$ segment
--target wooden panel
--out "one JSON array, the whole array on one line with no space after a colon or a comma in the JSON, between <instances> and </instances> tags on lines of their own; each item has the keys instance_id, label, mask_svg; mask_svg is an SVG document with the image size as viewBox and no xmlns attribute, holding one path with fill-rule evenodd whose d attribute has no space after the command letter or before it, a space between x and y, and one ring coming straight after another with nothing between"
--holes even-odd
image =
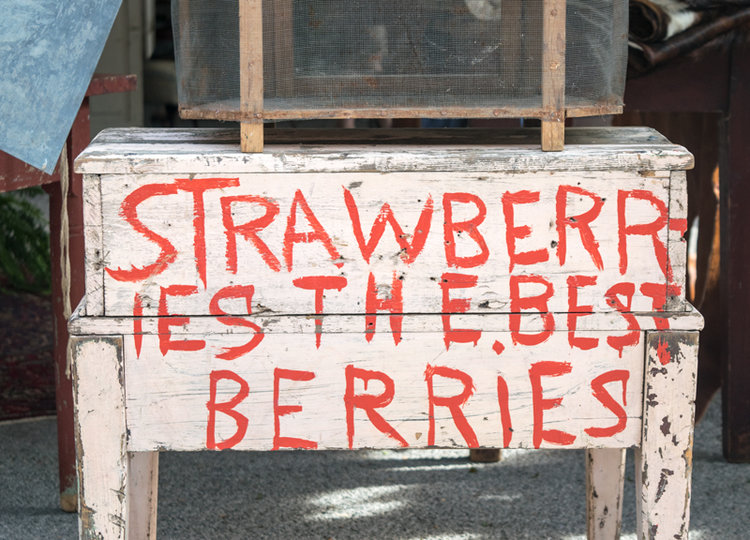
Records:
<instances>
[{"instance_id":1,"label":"wooden panel","mask_svg":"<svg viewBox=\"0 0 750 540\"><path fill-rule=\"evenodd\" d=\"M103 242L103 236L100 179L97 175L83 175L83 224L85 243L85 295L86 315L91 316L104 315L104 263L106 259Z\"/></svg>"},{"instance_id":2,"label":"wooden panel","mask_svg":"<svg viewBox=\"0 0 750 540\"><path fill-rule=\"evenodd\" d=\"M409 316L404 318L402 340L395 346L393 333L376 333L369 343L363 334L342 333L260 334L158 336L126 337L126 367L129 450L226 448L264 450L283 447L344 448L423 446L458 447L607 447L636 445L640 440L643 345L626 350L622 357L612 349L570 350L565 331L552 334L546 342L535 346L514 345L510 333L483 332L476 342L452 342L447 349L443 332L412 332ZM245 346L246 353L230 360L239 346Z\"/></svg>"},{"instance_id":3,"label":"wooden panel","mask_svg":"<svg viewBox=\"0 0 750 540\"><path fill-rule=\"evenodd\" d=\"M664 307L667 281L669 177L613 172L486 174L447 173L357 174L191 175L102 176L105 315L133 315L136 292L144 315L156 315L163 295L163 313L208 314L211 299L231 286L253 286L252 312L270 314L314 314L315 288L326 289L323 313L365 313L368 300L389 298L394 290L404 299L396 309L406 313L436 313L454 310L463 297L472 301L460 311L501 312L529 308L561 312L630 310L647 311ZM168 288L174 286L194 287L180 292ZM624 294L620 304L607 297ZM546 300L522 300L542 295ZM93 289L99 276L91 276Z\"/></svg>"},{"instance_id":4,"label":"wooden panel","mask_svg":"<svg viewBox=\"0 0 750 540\"><path fill-rule=\"evenodd\" d=\"M669 219L668 223L669 235L669 258L673 271L673 284L685 293L686 289L687 269L687 243L686 234L689 227L688 218L687 182L685 171L674 171L671 176L670 187ZM684 308L684 303L679 295L667 294L666 311L680 310Z\"/></svg>"}]
</instances>

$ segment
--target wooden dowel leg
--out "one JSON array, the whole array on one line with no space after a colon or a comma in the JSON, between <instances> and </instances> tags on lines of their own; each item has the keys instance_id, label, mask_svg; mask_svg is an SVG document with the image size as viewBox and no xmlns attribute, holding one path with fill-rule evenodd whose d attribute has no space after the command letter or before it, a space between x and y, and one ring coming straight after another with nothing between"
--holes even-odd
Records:
<instances>
[{"instance_id":1,"label":"wooden dowel leg","mask_svg":"<svg viewBox=\"0 0 750 540\"><path fill-rule=\"evenodd\" d=\"M564 147L564 121L542 121L541 129L542 131L542 136L541 145L543 151L561 151Z\"/></svg>"},{"instance_id":2,"label":"wooden dowel leg","mask_svg":"<svg viewBox=\"0 0 750 540\"><path fill-rule=\"evenodd\" d=\"M263 122L241 122L241 151L247 153L257 153L263 151L264 143Z\"/></svg>"},{"instance_id":3,"label":"wooden dowel leg","mask_svg":"<svg viewBox=\"0 0 750 540\"><path fill-rule=\"evenodd\" d=\"M129 480L128 489L128 539L156 540L157 526L158 472L159 452L130 452L128 456L128 476Z\"/></svg>"},{"instance_id":4,"label":"wooden dowel leg","mask_svg":"<svg viewBox=\"0 0 750 540\"><path fill-rule=\"evenodd\" d=\"M610 540L620 538L622 516L622 498L624 482L625 463L626 449L607 449L587 449L586 454L587 525L587 539L592 540Z\"/></svg>"}]
</instances>

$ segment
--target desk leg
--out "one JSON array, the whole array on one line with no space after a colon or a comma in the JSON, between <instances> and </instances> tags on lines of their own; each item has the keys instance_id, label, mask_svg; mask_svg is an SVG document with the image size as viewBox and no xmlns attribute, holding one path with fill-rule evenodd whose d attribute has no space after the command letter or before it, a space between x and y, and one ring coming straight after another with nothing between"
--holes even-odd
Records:
<instances>
[{"instance_id":1,"label":"desk leg","mask_svg":"<svg viewBox=\"0 0 750 540\"><path fill-rule=\"evenodd\" d=\"M698 332L663 331L647 333L642 438L641 446L635 453L637 514L638 538L659 539L688 538L694 411L698 345Z\"/></svg>"},{"instance_id":2,"label":"desk leg","mask_svg":"<svg viewBox=\"0 0 750 540\"><path fill-rule=\"evenodd\" d=\"M158 487L158 452L130 452L128 456L129 478L128 517L128 537L133 539L156 540Z\"/></svg>"},{"instance_id":3,"label":"desk leg","mask_svg":"<svg viewBox=\"0 0 750 540\"><path fill-rule=\"evenodd\" d=\"M81 539L98 538L125 540L128 515L128 459L126 448L125 398L124 394L122 338L116 337L83 336L71 338L73 350L73 373L79 504L79 534Z\"/></svg>"},{"instance_id":4,"label":"desk leg","mask_svg":"<svg viewBox=\"0 0 750 540\"><path fill-rule=\"evenodd\" d=\"M587 539L608 540L620 538L622 515L622 499L624 479L626 450L617 448L606 448L602 449L587 449L586 454L587 523Z\"/></svg>"}]
</instances>

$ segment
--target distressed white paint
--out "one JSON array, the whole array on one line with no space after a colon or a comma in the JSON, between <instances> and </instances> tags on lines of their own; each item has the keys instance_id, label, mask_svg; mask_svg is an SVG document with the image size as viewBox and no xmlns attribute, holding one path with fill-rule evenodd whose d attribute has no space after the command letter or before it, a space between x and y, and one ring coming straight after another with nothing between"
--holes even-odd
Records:
<instances>
[{"instance_id":1,"label":"distressed white paint","mask_svg":"<svg viewBox=\"0 0 750 540\"><path fill-rule=\"evenodd\" d=\"M96 316L104 314L104 289L103 282L104 276L103 263L105 259L104 254L102 217L100 179L98 175L83 175L83 212L85 247L85 284L86 294L84 298L86 305L86 316Z\"/></svg>"},{"instance_id":2,"label":"distressed white paint","mask_svg":"<svg viewBox=\"0 0 750 540\"><path fill-rule=\"evenodd\" d=\"M618 539L620 535L622 516L622 500L624 480L626 451L618 448L596 449L591 448L586 451L587 524L587 539L592 540L607 540Z\"/></svg>"},{"instance_id":3,"label":"distressed white paint","mask_svg":"<svg viewBox=\"0 0 750 540\"><path fill-rule=\"evenodd\" d=\"M158 317L83 317L80 306L69 321L68 330L74 334L132 334L137 320L143 334L157 335L158 331ZM313 315L299 316L245 315L238 309L230 309L232 303L227 301L226 312L238 315L262 327L265 333L313 333L315 325ZM665 324L672 330L700 330L703 326L703 318L691 305L690 310L682 312L636 313L632 314L640 330L647 331L657 329L656 323ZM606 335L622 335L628 332L628 320L619 313L606 312L577 317L576 325L577 331L598 331ZM231 334L246 331L240 327L223 325L215 316L190 316L179 325L170 327L172 334ZM509 314L451 314L451 326L458 328L480 328L486 331L509 331ZM358 315L323 315L322 319L324 332L360 334L364 337L366 325L365 317ZM403 319L403 332L433 332L442 330L442 315L410 314ZM543 330L542 316L533 314L523 314L520 318L519 328L521 332L533 333ZM381 313L375 316L375 333L391 333L389 322L392 315ZM568 330L567 313L552 313L556 330Z\"/></svg>"},{"instance_id":4,"label":"distressed white paint","mask_svg":"<svg viewBox=\"0 0 750 540\"><path fill-rule=\"evenodd\" d=\"M405 144L403 139L389 144L388 139L406 132L391 132L375 144L324 145L314 139L311 145L303 145L287 140L280 144L267 144L263 153L249 155L239 152L238 130L183 129L167 130L129 128L103 130L76 161L76 171L80 173L148 174L180 171L185 173L200 174L207 172L222 174L251 170L257 172L358 172L368 171L389 172L420 171L522 172L548 170L624 170L655 171L692 168L694 159L684 148L670 143L655 130L640 128L618 128L614 129L566 128L566 146L563 152L547 155L540 151L538 130L514 131L499 144L488 144L486 130L473 140L464 139L459 143L446 142L446 137L472 137L472 129L459 136L456 132L429 135L441 139L428 146ZM380 135L376 133L368 136L377 139ZM300 132L295 130L294 135L301 139ZM347 137L338 132L338 139ZM270 143L275 135L269 132Z\"/></svg>"},{"instance_id":5,"label":"distressed white paint","mask_svg":"<svg viewBox=\"0 0 750 540\"><path fill-rule=\"evenodd\" d=\"M687 263L687 241L685 235L691 224L687 222L688 215L687 206L687 180L685 171L675 171L671 172L669 203L669 257L674 273L673 283L683 291L682 295L675 297L668 295L665 310L674 311L686 309L687 304L684 299L686 293ZM681 230L682 223L687 229Z\"/></svg>"},{"instance_id":6,"label":"distressed white paint","mask_svg":"<svg viewBox=\"0 0 750 540\"><path fill-rule=\"evenodd\" d=\"M412 447L428 446L429 404L425 372L429 366L443 366L469 374L475 390L462 409L481 446L500 448L503 444L497 377L502 376L508 386L508 400L513 432L509 447L533 447L533 401L529 370L533 363L548 361L570 363L570 373L540 378L545 400L563 396L562 405L543 411L543 429L560 429L577 437L570 447L625 447L639 443L643 346L627 349L621 359L614 350L570 350L565 332L555 333L546 343L533 347L514 346L508 333L483 333L477 345L453 342L447 351L442 332L406 334L396 347L390 334L376 335L369 344L358 335L323 333L319 350L312 334L269 334L248 354L230 362L215 357L227 348L247 343L251 335L211 336L182 336L174 339L203 339L206 347L196 352L170 351L160 361L158 338L145 335L139 359L132 338L126 338L126 365L129 450L139 451L156 449L195 450L206 448L210 372L228 369L249 383L249 395L235 409L251 421L247 433L234 449L271 450L274 431L273 389L275 368L314 372L314 379L307 382L281 381L280 404L301 405L304 411L281 418L282 433L315 441L319 448L348 448L345 400L346 366L385 373L394 383L395 392L391 404L378 410ZM616 368L629 371L624 407L628 420L622 432L606 437L592 437L583 431L590 427L605 427L617 424L617 416L593 396L591 380ZM363 411L356 410L354 447L399 447L399 443L375 429ZM436 446L467 447L467 443L458 430L447 407L435 407ZM455 379L434 375L435 395L448 397L460 393L464 386ZM217 432L226 438L233 433L235 423L228 415L217 414ZM231 399L240 386L227 380L219 385L219 403ZM355 385L356 393L380 394L384 389L383 383L373 380L365 391L359 379ZM623 404L623 385L618 381L605 386L616 402ZM500 355L492 348L496 341L505 345ZM558 447L543 442L542 447Z\"/></svg>"},{"instance_id":7,"label":"distressed white paint","mask_svg":"<svg viewBox=\"0 0 750 540\"><path fill-rule=\"evenodd\" d=\"M643 431L642 442L635 455L638 537L656 539L688 538L695 391L696 387L698 332L656 332L647 334L643 416Z\"/></svg>"},{"instance_id":8,"label":"distressed white paint","mask_svg":"<svg viewBox=\"0 0 750 540\"><path fill-rule=\"evenodd\" d=\"M79 489L79 531L81 538L126 539L127 520L128 470L124 395L125 391L122 367L122 339L115 337L73 337L74 373L75 424Z\"/></svg>"},{"instance_id":9,"label":"distressed white paint","mask_svg":"<svg viewBox=\"0 0 750 540\"><path fill-rule=\"evenodd\" d=\"M637 287L631 310L651 311L653 300L639 291L644 282L667 284L664 271L655 254L654 241L649 235L627 235L628 270L621 274L618 226L618 192L641 189L667 204L669 200L669 179L622 173L533 173L475 175L457 172L452 173L394 173L237 175L239 187L208 190L202 198L205 209L206 286L205 290L196 263L193 195L187 191L151 198L138 205L138 218L149 230L167 239L177 251L176 260L160 273L136 283L116 280L97 260L88 261L92 291L103 280L105 315L132 315L135 291L144 299L144 314L156 314L161 287L178 284L199 287L193 296L169 299L169 308L181 313L207 313L211 297L222 288L234 284L255 285L254 310L283 314L303 314L313 310L313 292L293 286L294 279L312 275L343 276L347 285L340 291L327 291L324 306L325 313L363 313L369 273L374 274L381 298L388 295L395 271L403 283L404 313L442 312L441 276L448 271L477 276L477 286L450 293L454 297L472 298L471 311L483 312L510 311L510 275L535 275L552 283L555 292L547 308L553 311L568 311L568 277L573 275L596 276L596 284L578 288L579 305L590 305L596 312L612 310L604 295L616 283L631 282ZM141 268L154 262L161 249L138 232L120 215L123 199L143 185L171 184L183 175L177 172L171 176L101 176L104 258L108 270ZM466 268L450 265L446 251L444 194L467 193L480 198L486 206L486 216L478 227L489 253L486 263ZM382 206L387 202L410 240L427 200L431 198L434 206L423 250L408 264L389 224L367 262L360 249L345 202L344 189L348 189L357 205L365 241ZM600 214L591 226L604 267L599 271L576 229L565 227L566 257L561 265L558 256L560 237L555 200L560 185L586 189L605 199ZM271 269L252 243L239 235L227 236L222 220L221 199L246 195L261 196L277 203L281 212L259 235L279 268ZM291 270L285 255L284 241L295 191L299 190L330 239L337 255L334 259L321 242L295 243L291 248ZM526 265L517 263L511 271L506 222L501 196L524 190L539 193L539 202L514 205L514 227L531 227L531 235L515 240L515 253L540 250L546 261ZM630 198L626 203L627 225L651 223L660 215L652 203ZM241 224L264 215L260 205L236 202L232 205L233 223ZM478 244L465 233L454 235L457 256L468 257L481 253ZM567 217L585 213L593 204L589 197L568 195ZM470 219L478 214L474 203L452 203L453 222ZM295 232L312 231L301 209L297 208ZM229 241L236 241L237 270L229 270ZM537 295L544 290L542 285L528 285L521 288L521 295ZM668 246L667 225L658 232L658 244Z\"/></svg>"}]
</instances>

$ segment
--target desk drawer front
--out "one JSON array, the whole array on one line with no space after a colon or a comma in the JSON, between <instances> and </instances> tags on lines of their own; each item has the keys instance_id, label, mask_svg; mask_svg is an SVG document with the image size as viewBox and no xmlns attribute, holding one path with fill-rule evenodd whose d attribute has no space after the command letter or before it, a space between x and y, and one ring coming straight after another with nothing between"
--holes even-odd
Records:
<instances>
[{"instance_id":1,"label":"desk drawer front","mask_svg":"<svg viewBox=\"0 0 750 540\"><path fill-rule=\"evenodd\" d=\"M125 379L129 448L135 451L160 449L189 450L228 448L254 450L286 448L311 448L472 447L625 447L639 444L641 435L644 339L620 353L605 344L607 336L623 332L581 332L578 337L601 342L601 346L586 350L570 348L567 332L554 332L541 345L522 346L507 332L455 329L467 339L446 344L445 333L430 328L441 324L437 316L429 323L404 317L400 342L381 319L382 328L369 340L361 331L316 334L313 320L304 332L290 333L172 334L167 341L149 333L138 340L125 336Z\"/></svg>"},{"instance_id":2,"label":"desk drawer front","mask_svg":"<svg viewBox=\"0 0 750 540\"><path fill-rule=\"evenodd\" d=\"M579 172L547 171L531 173L327 173L116 175L86 177L87 311L89 315L209 314L215 312L290 314L333 313L362 313L386 309L406 313L476 312L493 313L530 309L561 312L683 310L685 251L684 173L613 171Z\"/></svg>"}]
</instances>

